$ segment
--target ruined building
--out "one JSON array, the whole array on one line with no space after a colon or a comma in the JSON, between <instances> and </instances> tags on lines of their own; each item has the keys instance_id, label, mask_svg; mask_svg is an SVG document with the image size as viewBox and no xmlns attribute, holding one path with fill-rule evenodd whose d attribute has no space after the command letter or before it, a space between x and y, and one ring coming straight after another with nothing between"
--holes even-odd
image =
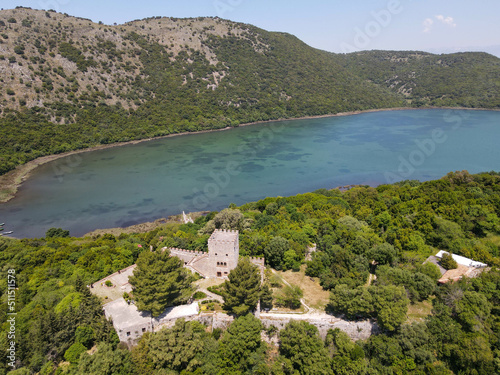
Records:
<instances>
[{"instance_id":1,"label":"ruined building","mask_svg":"<svg viewBox=\"0 0 500 375\"><path fill-rule=\"evenodd\" d=\"M208 241L208 252L186 250L174 248L169 248L170 255L179 257L184 262L184 266L206 278L227 278L229 272L237 266L239 257L239 232L236 230L225 230L215 229ZM264 272L265 264L264 258L250 258L250 262L258 267L262 277Z\"/></svg>"}]
</instances>

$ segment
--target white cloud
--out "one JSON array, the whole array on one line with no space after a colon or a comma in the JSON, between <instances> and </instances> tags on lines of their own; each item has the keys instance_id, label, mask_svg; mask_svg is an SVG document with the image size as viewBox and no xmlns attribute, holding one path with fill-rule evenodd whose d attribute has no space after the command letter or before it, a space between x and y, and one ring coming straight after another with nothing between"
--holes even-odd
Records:
<instances>
[{"instance_id":1,"label":"white cloud","mask_svg":"<svg viewBox=\"0 0 500 375\"><path fill-rule=\"evenodd\" d=\"M434 17L439 21L440 21L445 24L452 27L456 27L456 23L454 21L453 17L447 16L449 17L446 17L442 15L438 15Z\"/></svg>"},{"instance_id":2,"label":"white cloud","mask_svg":"<svg viewBox=\"0 0 500 375\"><path fill-rule=\"evenodd\" d=\"M456 27L457 25L455 22L453 17L449 16L446 17L442 15L436 15L434 18L439 22L450 27ZM429 33L432 29L435 22L433 18L427 18L423 21L423 28L424 26L423 32L425 33Z\"/></svg>"},{"instance_id":3,"label":"white cloud","mask_svg":"<svg viewBox=\"0 0 500 375\"><path fill-rule=\"evenodd\" d=\"M429 33L431 31L432 27L432 26L434 22L431 18L426 18L423 23L424 28L423 32L425 33Z\"/></svg>"}]
</instances>

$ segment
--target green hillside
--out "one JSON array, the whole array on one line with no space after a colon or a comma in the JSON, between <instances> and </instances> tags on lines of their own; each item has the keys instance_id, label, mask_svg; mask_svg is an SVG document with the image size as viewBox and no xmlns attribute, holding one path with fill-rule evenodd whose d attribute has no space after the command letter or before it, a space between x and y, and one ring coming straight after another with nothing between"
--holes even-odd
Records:
<instances>
[{"instance_id":1,"label":"green hillside","mask_svg":"<svg viewBox=\"0 0 500 375\"><path fill-rule=\"evenodd\" d=\"M187 224L171 222L144 233L105 234L82 238L72 238L63 230L49 230L45 238L20 240L0 238L0 258L5 276L0 281L3 302L0 306L0 350L9 354L10 312L16 311L15 330L16 374L208 374L263 374L274 375L297 374L471 374L484 375L497 374L500 368L500 175L494 172L471 175L463 171L451 173L439 180L426 182L408 181L376 187L356 187L345 192L325 189L289 197L272 197L202 216ZM86 286L135 263L140 256L169 246L207 252L207 241L214 228L239 230L240 256L265 256L267 265L277 270L305 270L308 282L318 284L330 295L328 311L351 322L354 327L358 318L376 320L382 330L367 339L353 343L343 331L331 330L323 342L315 326L290 324L279 333L273 328L265 329L251 314L236 319L228 329L212 329L197 322L178 320L174 326L146 334L130 352L125 343L120 343L111 323L104 316L101 305L110 300L92 295ZM437 283L442 274L435 264L423 262L440 249L487 263L489 267L476 277L442 285ZM287 290L275 273L268 271L264 281L274 289L269 302L279 305ZM305 253L312 244L317 244L311 260L305 262ZM12 369L8 361L0 361L0 375ZM428 307L416 317L413 311ZM262 337L275 337L265 344Z\"/></svg>"},{"instance_id":2,"label":"green hillside","mask_svg":"<svg viewBox=\"0 0 500 375\"><path fill-rule=\"evenodd\" d=\"M445 55L437 55L421 52L370 51L346 55L343 65L353 73L376 84L387 88L396 93L405 97L409 104L416 107L428 105L435 106L459 106L471 108L498 108L500 104L500 82L499 78L500 58L484 53L457 53Z\"/></svg>"},{"instance_id":3,"label":"green hillside","mask_svg":"<svg viewBox=\"0 0 500 375\"><path fill-rule=\"evenodd\" d=\"M500 59L481 53L439 56L420 53L376 52L340 55L314 49L289 34L273 33L248 25L215 18L178 19L157 17L111 26L67 15L24 8L0 11L0 70L4 73L0 79L0 175L36 157L99 145L166 135L180 132L222 128L248 122L371 109L407 106L440 105L493 108L499 106Z\"/></svg>"}]
</instances>

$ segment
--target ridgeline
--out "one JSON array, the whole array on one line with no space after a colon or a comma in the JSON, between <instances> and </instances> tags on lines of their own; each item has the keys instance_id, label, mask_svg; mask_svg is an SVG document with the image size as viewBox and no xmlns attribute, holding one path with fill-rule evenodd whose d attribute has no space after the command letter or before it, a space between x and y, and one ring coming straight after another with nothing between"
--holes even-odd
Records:
<instances>
[{"instance_id":1,"label":"ridgeline","mask_svg":"<svg viewBox=\"0 0 500 375\"><path fill-rule=\"evenodd\" d=\"M343 55L325 52L308 46L292 35L266 31L250 25L214 18L183 19L155 17L112 26L55 12L19 8L0 11L0 69L2 73L0 92L0 175L38 157L98 146L184 132L217 129L252 122L382 108L440 106L476 108L499 108L500 59L484 53L468 53L437 55L420 52L373 51Z\"/></svg>"}]
</instances>

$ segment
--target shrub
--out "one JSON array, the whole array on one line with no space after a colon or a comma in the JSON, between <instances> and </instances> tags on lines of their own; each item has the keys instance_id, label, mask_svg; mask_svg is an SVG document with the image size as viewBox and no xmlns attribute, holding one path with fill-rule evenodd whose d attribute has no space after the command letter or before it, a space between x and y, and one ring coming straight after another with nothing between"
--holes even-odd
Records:
<instances>
[{"instance_id":1,"label":"shrub","mask_svg":"<svg viewBox=\"0 0 500 375\"><path fill-rule=\"evenodd\" d=\"M220 328L214 328L212 332L212 335L215 340L218 340L221 336L223 332L224 331Z\"/></svg>"},{"instance_id":2,"label":"shrub","mask_svg":"<svg viewBox=\"0 0 500 375\"><path fill-rule=\"evenodd\" d=\"M443 254L440 261L441 266L447 270L454 269L456 269L458 266L457 262L453 259L452 254L447 253L443 253Z\"/></svg>"},{"instance_id":3,"label":"shrub","mask_svg":"<svg viewBox=\"0 0 500 375\"><path fill-rule=\"evenodd\" d=\"M25 49L23 45L18 45L14 47L14 51L15 53L20 55L24 54Z\"/></svg>"},{"instance_id":4,"label":"shrub","mask_svg":"<svg viewBox=\"0 0 500 375\"><path fill-rule=\"evenodd\" d=\"M91 347L93 343L94 332L92 328L87 326L78 326L76 330L75 335L75 339L77 343L80 343L86 347L87 349Z\"/></svg>"},{"instance_id":5,"label":"shrub","mask_svg":"<svg viewBox=\"0 0 500 375\"><path fill-rule=\"evenodd\" d=\"M290 286L286 285L283 289L275 298L277 306L286 307L292 309L298 309L301 305L300 299L303 297L303 292L300 287L295 285L294 286Z\"/></svg>"},{"instance_id":6,"label":"shrub","mask_svg":"<svg viewBox=\"0 0 500 375\"><path fill-rule=\"evenodd\" d=\"M113 285L111 281L110 280L106 280L105 285L108 287L112 287Z\"/></svg>"},{"instance_id":7,"label":"shrub","mask_svg":"<svg viewBox=\"0 0 500 375\"><path fill-rule=\"evenodd\" d=\"M193 298L196 300L202 299L206 297L207 296L204 292L200 291L196 291L198 292L194 293Z\"/></svg>"},{"instance_id":8,"label":"shrub","mask_svg":"<svg viewBox=\"0 0 500 375\"><path fill-rule=\"evenodd\" d=\"M64 354L64 358L68 361L72 363L77 363L79 360L81 354L86 351L86 350L85 346L81 343L77 342L72 345L68 348Z\"/></svg>"},{"instance_id":9,"label":"shrub","mask_svg":"<svg viewBox=\"0 0 500 375\"><path fill-rule=\"evenodd\" d=\"M70 233L69 230L64 230L61 228L51 228L47 230L45 237L48 238L62 238L69 237Z\"/></svg>"},{"instance_id":10,"label":"shrub","mask_svg":"<svg viewBox=\"0 0 500 375\"><path fill-rule=\"evenodd\" d=\"M207 290L215 294L222 296L221 287L222 286L210 286L206 288L208 289Z\"/></svg>"}]
</instances>

